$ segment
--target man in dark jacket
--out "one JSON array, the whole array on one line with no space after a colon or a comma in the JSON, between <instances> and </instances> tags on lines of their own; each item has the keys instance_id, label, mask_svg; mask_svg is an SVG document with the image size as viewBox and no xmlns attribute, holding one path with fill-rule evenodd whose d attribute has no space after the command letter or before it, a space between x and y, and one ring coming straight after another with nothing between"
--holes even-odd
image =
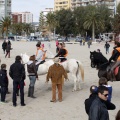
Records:
<instances>
[{"instance_id":1,"label":"man in dark jacket","mask_svg":"<svg viewBox=\"0 0 120 120\"><path fill-rule=\"evenodd\" d=\"M7 42L6 51L5 59L7 56L7 54L9 59L10 57L11 44Z\"/></svg>"},{"instance_id":2,"label":"man in dark jacket","mask_svg":"<svg viewBox=\"0 0 120 120\"><path fill-rule=\"evenodd\" d=\"M16 101L17 101L16 97L18 84L20 87L20 91L21 97L20 95L21 101L21 106L25 106L24 99L24 81L26 77L25 73L25 69L23 64L21 64L21 60L22 60L20 56L16 56L15 60L15 64L14 62L10 67L9 74L10 76L13 80L13 106L16 107L17 105Z\"/></svg>"},{"instance_id":3,"label":"man in dark jacket","mask_svg":"<svg viewBox=\"0 0 120 120\"><path fill-rule=\"evenodd\" d=\"M104 47L106 50L106 54L109 53L109 49L110 45L108 42L106 42Z\"/></svg>"},{"instance_id":4,"label":"man in dark jacket","mask_svg":"<svg viewBox=\"0 0 120 120\"><path fill-rule=\"evenodd\" d=\"M99 86L98 89L98 95L92 103L92 104L89 111L89 120L109 120L109 116L107 108L104 102L107 101L108 92L108 88L104 86Z\"/></svg>"},{"instance_id":5,"label":"man in dark jacket","mask_svg":"<svg viewBox=\"0 0 120 120\"><path fill-rule=\"evenodd\" d=\"M98 87L94 85L93 84L90 88L90 93L91 93L88 99L85 100L85 109L87 114L89 115L89 111L93 101L96 99L97 95L97 93ZM108 110L114 110L116 107L114 104L107 100L108 101L104 101L105 104Z\"/></svg>"},{"instance_id":6,"label":"man in dark jacket","mask_svg":"<svg viewBox=\"0 0 120 120\"><path fill-rule=\"evenodd\" d=\"M2 42L2 48L5 55L6 48L7 46L7 42L4 40L3 44Z\"/></svg>"},{"instance_id":7,"label":"man in dark jacket","mask_svg":"<svg viewBox=\"0 0 120 120\"><path fill-rule=\"evenodd\" d=\"M1 67L0 74L0 78L1 92L1 102L5 102L3 103L7 102L5 101L7 90L8 80L7 75L6 64L2 64Z\"/></svg>"}]
</instances>

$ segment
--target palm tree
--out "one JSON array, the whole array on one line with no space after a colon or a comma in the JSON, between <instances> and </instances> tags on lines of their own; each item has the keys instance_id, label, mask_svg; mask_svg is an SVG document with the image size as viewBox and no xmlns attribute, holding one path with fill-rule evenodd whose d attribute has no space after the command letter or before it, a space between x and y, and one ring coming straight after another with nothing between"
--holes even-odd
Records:
<instances>
[{"instance_id":1,"label":"palm tree","mask_svg":"<svg viewBox=\"0 0 120 120\"><path fill-rule=\"evenodd\" d=\"M4 17L6 18L2 17L2 19L0 21L0 26L2 30L1 32L4 34L5 32L6 34L6 36L8 36L8 32L11 25L11 18L9 17Z\"/></svg>"},{"instance_id":2,"label":"palm tree","mask_svg":"<svg viewBox=\"0 0 120 120\"><path fill-rule=\"evenodd\" d=\"M32 30L32 28L31 24L25 23L27 24L23 24L22 28L23 26L23 29L27 35L29 35L31 30Z\"/></svg>"},{"instance_id":3,"label":"palm tree","mask_svg":"<svg viewBox=\"0 0 120 120\"><path fill-rule=\"evenodd\" d=\"M95 28L99 29L97 28L99 27L104 28L104 21L101 16L102 16L100 12L99 13L96 6L88 6L87 11L86 9L86 14L84 24L83 25L85 29L89 29L92 28L92 39L94 42L95 36Z\"/></svg>"},{"instance_id":4,"label":"palm tree","mask_svg":"<svg viewBox=\"0 0 120 120\"><path fill-rule=\"evenodd\" d=\"M48 29L51 31L49 32L53 32L53 31L56 26L57 22L55 19L55 14L51 12L49 13L48 13L46 17L47 21L46 22L48 26Z\"/></svg>"},{"instance_id":5,"label":"palm tree","mask_svg":"<svg viewBox=\"0 0 120 120\"><path fill-rule=\"evenodd\" d=\"M23 27L21 26L23 26L22 23L15 23L17 24L12 24L12 33L18 35L22 35L22 33Z\"/></svg>"}]
</instances>

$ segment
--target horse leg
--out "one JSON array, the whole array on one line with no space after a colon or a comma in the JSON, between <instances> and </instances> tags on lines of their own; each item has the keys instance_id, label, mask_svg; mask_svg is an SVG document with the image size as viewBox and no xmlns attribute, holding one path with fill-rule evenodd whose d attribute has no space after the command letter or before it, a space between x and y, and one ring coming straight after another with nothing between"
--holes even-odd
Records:
<instances>
[{"instance_id":1,"label":"horse leg","mask_svg":"<svg viewBox=\"0 0 120 120\"><path fill-rule=\"evenodd\" d=\"M81 89L80 82L80 76L78 71L77 78L77 86L78 86L77 90L80 90Z\"/></svg>"},{"instance_id":2,"label":"horse leg","mask_svg":"<svg viewBox=\"0 0 120 120\"><path fill-rule=\"evenodd\" d=\"M77 80L75 75L72 75L74 80L74 87L72 91L72 92L76 91L76 87L77 83L76 85Z\"/></svg>"}]
</instances>

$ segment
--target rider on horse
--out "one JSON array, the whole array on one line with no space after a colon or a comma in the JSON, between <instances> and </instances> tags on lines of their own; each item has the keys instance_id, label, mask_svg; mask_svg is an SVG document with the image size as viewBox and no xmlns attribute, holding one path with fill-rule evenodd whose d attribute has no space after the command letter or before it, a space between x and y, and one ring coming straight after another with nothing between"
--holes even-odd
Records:
<instances>
[{"instance_id":1,"label":"rider on horse","mask_svg":"<svg viewBox=\"0 0 120 120\"><path fill-rule=\"evenodd\" d=\"M117 80L115 78L114 70L119 64L120 66L120 43L117 41L115 41L114 45L115 43L115 45L114 49L112 53L112 55L109 60L109 62L110 64L112 60L116 62L115 63L111 68L111 71L113 79L113 80Z\"/></svg>"},{"instance_id":2,"label":"rider on horse","mask_svg":"<svg viewBox=\"0 0 120 120\"><path fill-rule=\"evenodd\" d=\"M59 57L61 63L62 62L63 62L67 60L66 56L68 55L68 52L66 48L64 47L66 46L61 43L59 45L59 47L60 49L58 53L55 57Z\"/></svg>"},{"instance_id":3,"label":"rider on horse","mask_svg":"<svg viewBox=\"0 0 120 120\"><path fill-rule=\"evenodd\" d=\"M36 54L36 59L37 63L36 61L37 68L37 70L39 65L44 63L45 62L45 58L46 50L45 52L41 46L42 45L37 43L36 45L37 49Z\"/></svg>"}]
</instances>

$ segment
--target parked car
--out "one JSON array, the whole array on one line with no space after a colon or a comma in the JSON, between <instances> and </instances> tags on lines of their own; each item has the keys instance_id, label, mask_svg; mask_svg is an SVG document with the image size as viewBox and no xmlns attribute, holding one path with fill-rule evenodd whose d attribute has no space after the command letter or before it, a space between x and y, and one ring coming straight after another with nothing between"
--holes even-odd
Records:
<instances>
[{"instance_id":1,"label":"parked car","mask_svg":"<svg viewBox=\"0 0 120 120\"><path fill-rule=\"evenodd\" d=\"M44 41L50 41L50 40L47 36L46 38L45 36Z\"/></svg>"},{"instance_id":2,"label":"parked car","mask_svg":"<svg viewBox=\"0 0 120 120\"><path fill-rule=\"evenodd\" d=\"M38 38L37 37L37 41L44 41L44 38L42 37Z\"/></svg>"},{"instance_id":3,"label":"parked car","mask_svg":"<svg viewBox=\"0 0 120 120\"><path fill-rule=\"evenodd\" d=\"M83 37L76 37L75 42L79 42L83 40L84 39L85 41L85 38Z\"/></svg>"}]
</instances>

